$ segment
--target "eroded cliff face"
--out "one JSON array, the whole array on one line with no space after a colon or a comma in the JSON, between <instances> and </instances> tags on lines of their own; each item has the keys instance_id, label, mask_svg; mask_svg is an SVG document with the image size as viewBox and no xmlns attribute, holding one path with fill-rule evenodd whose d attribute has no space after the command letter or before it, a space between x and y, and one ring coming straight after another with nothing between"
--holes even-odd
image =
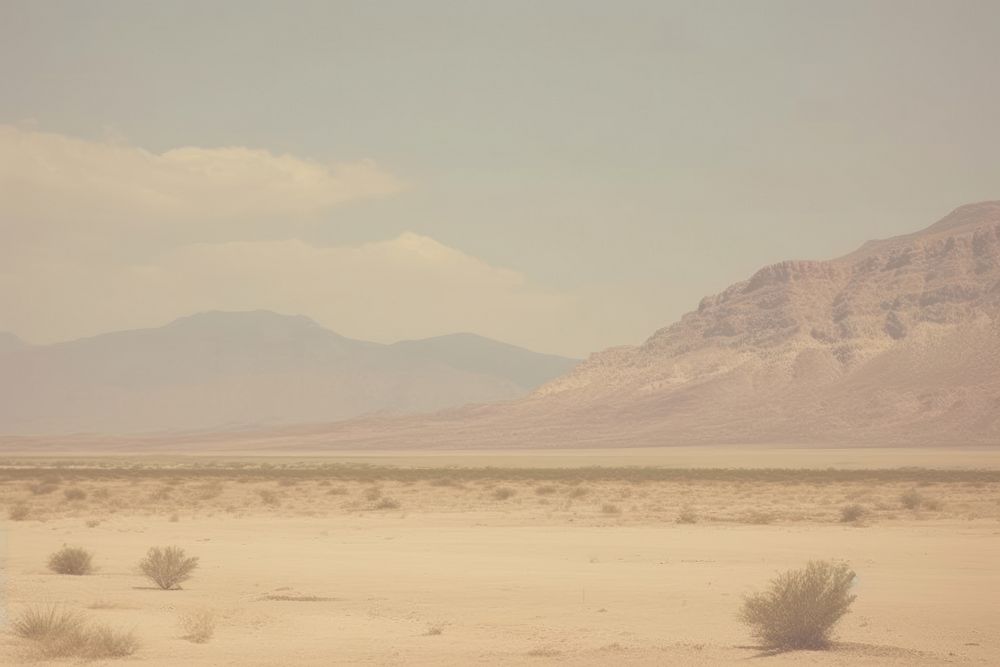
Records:
<instances>
[{"instance_id":1,"label":"eroded cliff face","mask_svg":"<svg viewBox=\"0 0 1000 667\"><path fill-rule=\"evenodd\" d=\"M697 310L684 316L680 321L655 333L641 346L615 348L594 355L576 371L541 387L537 397L569 391L614 392L667 390L739 370L767 371L773 380L833 382L906 341L941 338L948 331L984 325L997 318L1000 302L1000 202L962 207L922 233L868 244L853 254L833 261L788 261L768 266L719 294L703 299Z\"/></svg>"}]
</instances>

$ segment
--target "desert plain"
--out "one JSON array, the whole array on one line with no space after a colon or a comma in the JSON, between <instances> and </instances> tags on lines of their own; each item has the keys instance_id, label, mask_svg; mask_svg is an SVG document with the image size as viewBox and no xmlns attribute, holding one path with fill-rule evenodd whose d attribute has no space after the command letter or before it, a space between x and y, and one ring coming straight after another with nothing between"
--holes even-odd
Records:
<instances>
[{"instance_id":1,"label":"desert plain","mask_svg":"<svg viewBox=\"0 0 1000 667\"><path fill-rule=\"evenodd\" d=\"M565 665L870 664L877 665L1000 664L1000 455L994 450L807 450L745 447L660 450L342 454L319 457L152 457L6 456L0 464L0 502L3 506L3 664L75 664L81 657L51 656L9 630L9 622L31 607L67 610L135 637L138 649L124 658L87 660L90 664L207 665ZM763 588L773 575L815 559L845 561L857 574L854 605L838 627L829 651L764 651L736 617L744 595ZM179 546L200 562L179 590L159 590L140 574L136 564L153 546ZM58 575L47 568L49 556L64 546L79 546L94 554L92 575ZM191 637L189 619L206 619L208 637Z\"/></svg>"}]
</instances>

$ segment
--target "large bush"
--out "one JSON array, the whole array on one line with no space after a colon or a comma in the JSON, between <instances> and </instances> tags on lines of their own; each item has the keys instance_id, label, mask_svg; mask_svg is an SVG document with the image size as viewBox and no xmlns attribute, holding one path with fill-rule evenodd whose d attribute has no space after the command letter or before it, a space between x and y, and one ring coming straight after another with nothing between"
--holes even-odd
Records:
<instances>
[{"instance_id":1,"label":"large bush","mask_svg":"<svg viewBox=\"0 0 1000 667\"><path fill-rule=\"evenodd\" d=\"M856 596L851 594L850 590L856 575L846 564L827 561L812 561L804 568L783 573L771 581L767 590L746 597L739 617L766 647L780 649L819 649L828 646L833 627L848 611Z\"/></svg>"}]
</instances>

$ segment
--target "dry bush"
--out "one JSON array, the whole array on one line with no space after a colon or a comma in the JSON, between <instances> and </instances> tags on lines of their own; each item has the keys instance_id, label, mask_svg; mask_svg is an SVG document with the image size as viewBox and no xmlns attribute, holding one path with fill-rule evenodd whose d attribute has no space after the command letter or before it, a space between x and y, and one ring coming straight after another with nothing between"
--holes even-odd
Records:
<instances>
[{"instance_id":1,"label":"dry bush","mask_svg":"<svg viewBox=\"0 0 1000 667\"><path fill-rule=\"evenodd\" d=\"M841 514L840 521L846 523L859 521L869 514L867 508L859 504L850 504L845 506L841 510Z\"/></svg>"},{"instance_id":2,"label":"dry bush","mask_svg":"<svg viewBox=\"0 0 1000 667\"><path fill-rule=\"evenodd\" d=\"M74 502L78 501L82 501L87 498L87 494L84 490L74 487L73 488L65 489L63 493L66 500Z\"/></svg>"},{"instance_id":3,"label":"dry bush","mask_svg":"<svg viewBox=\"0 0 1000 667\"><path fill-rule=\"evenodd\" d=\"M79 632L84 625L84 619L80 614L54 606L49 607L30 607L12 621L11 628L15 635L25 639L38 640Z\"/></svg>"},{"instance_id":4,"label":"dry bush","mask_svg":"<svg viewBox=\"0 0 1000 667\"><path fill-rule=\"evenodd\" d=\"M443 626L439 625L429 626L425 634L425 635L430 636L438 636L443 634L444 630Z\"/></svg>"},{"instance_id":5,"label":"dry bush","mask_svg":"<svg viewBox=\"0 0 1000 667\"><path fill-rule=\"evenodd\" d=\"M189 579L192 572L198 567L198 557L187 557L184 550L178 547L151 547L146 556L138 565L141 572L163 590L169 590L180 587L180 584Z\"/></svg>"},{"instance_id":6,"label":"dry bush","mask_svg":"<svg viewBox=\"0 0 1000 667\"><path fill-rule=\"evenodd\" d=\"M280 503L280 498L276 492L268 489L259 489L257 492L262 501L268 506L277 507Z\"/></svg>"},{"instance_id":7,"label":"dry bush","mask_svg":"<svg viewBox=\"0 0 1000 667\"><path fill-rule=\"evenodd\" d=\"M93 570L92 559L94 555L82 548L65 546L50 556L47 567L58 574L79 576L91 574Z\"/></svg>"},{"instance_id":8,"label":"dry bush","mask_svg":"<svg viewBox=\"0 0 1000 667\"><path fill-rule=\"evenodd\" d=\"M746 513L740 517L739 522L754 525L766 525L772 523L774 519L773 515L767 512L754 510Z\"/></svg>"},{"instance_id":9,"label":"dry bush","mask_svg":"<svg viewBox=\"0 0 1000 667\"><path fill-rule=\"evenodd\" d=\"M943 503L937 499L933 499L923 495L914 488L903 493L900 497L900 502L906 509L917 510L922 508L934 511L940 511L943 507Z\"/></svg>"},{"instance_id":10,"label":"dry bush","mask_svg":"<svg viewBox=\"0 0 1000 667\"><path fill-rule=\"evenodd\" d=\"M500 500L506 500L511 498L516 495L516 491L509 487L499 487L493 491L492 495L495 499Z\"/></svg>"},{"instance_id":11,"label":"dry bush","mask_svg":"<svg viewBox=\"0 0 1000 667\"><path fill-rule=\"evenodd\" d=\"M805 568L784 572L771 581L768 590L747 596L739 615L740 620L748 626L754 636L761 640L765 647L776 649L818 649L827 647L833 626L847 613L856 596L849 593L856 575L846 564L829 561L811 561Z\"/></svg>"},{"instance_id":12,"label":"dry bush","mask_svg":"<svg viewBox=\"0 0 1000 667\"><path fill-rule=\"evenodd\" d=\"M602 513L609 514L617 515L622 513L622 510L619 506L612 503L604 503L601 509Z\"/></svg>"},{"instance_id":13,"label":"dry bush","mask_svg":"<svg viewBox=\"0 0 1000 667\"><path fill-rule=\"evenodd\" d=\"M535 493L538 495L548 495L552 494L556 492L556 487L551 485L542 485L535 488Z\"/></svg>"},{"instance_id":14,"label":"dry bush","mask_svg":"<svg viewBox=\"0 0 1000 667\"><path fill-rule=\"evenodd\" d=\"M698 522L698 517L694 510L689 507L684 507L678 515L675 521L679 524L694 524Z\"/></svg>"},{"instance_id":15,"label":"dry bush","mask_svg":"<svg viewBox=\"0 0 1000 667\"><path fill-rule=\"evenodd\" d=\"M19 503L10 507L8 511L8 518L12 521L24 521L28 518L31 512L29 506L23 503Z\"/></svg>"},{"instance_id":16,"label":"dry bush","mask_svg":"<svg viewBox=\"0 0 1000 667\"><path fill-rule=\"evenodd\" d=\"M59 485L57 483L41 482L28 486L31 493L35 495L46 495L51 493L58 489Z\"/></svg>"},{"instance_id":17,"label":"dry bush","mask_svg":"<svg viewBox=\"0 0 1000 667\"><path fill-rule=\"evenodd\" d=\"M375 509L387 510L392 509L399 509L401 506L400 502L394 499L387 497L382 497L374 506Z\"/></svg>"},{"instance_id":18,"label":"dry bush","mask_svg":"<svg viewBox=\"0 0 1000 667\"><path fill-rule=\"evenodd\" d=\"M364 495L365 499L371 502L378 500L381 495L381 489L378 487L372 487L365 490Z\"/></svg>"},{"instance_id":19,"label":"dry bush","mask_svg":"<svg viewBox=\"0 0 1000 667\"><path fill-rule=\"evenodd\" d=\"M85 522L85 525L89 528L95 528L101 524L101 520L99 519L90 519Z\"/></svg>"},{"instance_id":20,"label":"dry bush","mask_svg":"<svg viewBox=\"0 0 1000 667\"><path fill-rule=\"evenodd\" d=\"M216 625L216 615L212 610L206 609L198 609L186 612L181 615L178 620L180 628L183 633L183 638L194 643L206 643L213 637Z\"/></svg>"},{"instance_id":21,"label":"dry bush","mask_svg":"<svg viewBox=\"0 0 1000 667\"><path fill-rule=\"evenodd\" d=\"M116 630L105 624L100 624L88 628L84 635L85 642L80 653L83 657L94 660L110 658L119 658L131 655L139 648L138 640L132 631L124 631Z\"/></svg>"},{"instance_id":22,"label":"dry bush","mask_svg":"<svg viewBox=\"0 0 1000 667\"><path fill-rule=\"evenodd\" d=\"M570 498L580 498L585 496L589 494L589 489L582 487L575 487L570 490L568 494Z\"/></svg>"}]
</instances>

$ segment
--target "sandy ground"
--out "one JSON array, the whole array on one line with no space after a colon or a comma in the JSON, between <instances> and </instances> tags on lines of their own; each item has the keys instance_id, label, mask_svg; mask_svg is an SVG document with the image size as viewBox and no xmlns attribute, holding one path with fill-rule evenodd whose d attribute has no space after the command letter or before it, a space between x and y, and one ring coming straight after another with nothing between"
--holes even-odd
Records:
<instances>
[{"instance_id":1,"label":"sandy ground","mask_svg":"<svg viewBox=\"0 0 1000 667\"><path fill-rule=\"evenodd\" d=\"M154 477L132 471L111 479L76 476L63 470L46 481L57 488L37 494L30 490L47 476L7 478L0 489L2 503L31 502L30 517L3 523L5 612L14 616L30 605L57 603L119 628L133 628L142 645L133 656L106 664L195 665L467 665L471 664L664 665L769 664L878 665L1000 664L1000 481L992 479L846 479L717 481L705 475L684 482L558 479L358 480L242 478L238 475ZM856 603L839 628L833 651L762 653L735 617L742 595L763 586L777 572L816 558L844 559L858 574ZM136 563L152 545L179 545L201 560L194 577L179 592L154 589L136 571ZM93 550L98 573L78 578L47 571L47 556L67 543ZM218 619L214 638L202 645L185 640L177 620L186 613L206 608ZM29 643L6 632L0 635L0 664L40 663ZM857 524L840 523L839 508L854 500L865 505L870 515ZM901 494L916 489L931 507L910 510L900 505ZM675 523L682 507L697 511L698 524ZM85 500L69 500L66 489L83 489Z\"/></svg>"}]
</instances>

